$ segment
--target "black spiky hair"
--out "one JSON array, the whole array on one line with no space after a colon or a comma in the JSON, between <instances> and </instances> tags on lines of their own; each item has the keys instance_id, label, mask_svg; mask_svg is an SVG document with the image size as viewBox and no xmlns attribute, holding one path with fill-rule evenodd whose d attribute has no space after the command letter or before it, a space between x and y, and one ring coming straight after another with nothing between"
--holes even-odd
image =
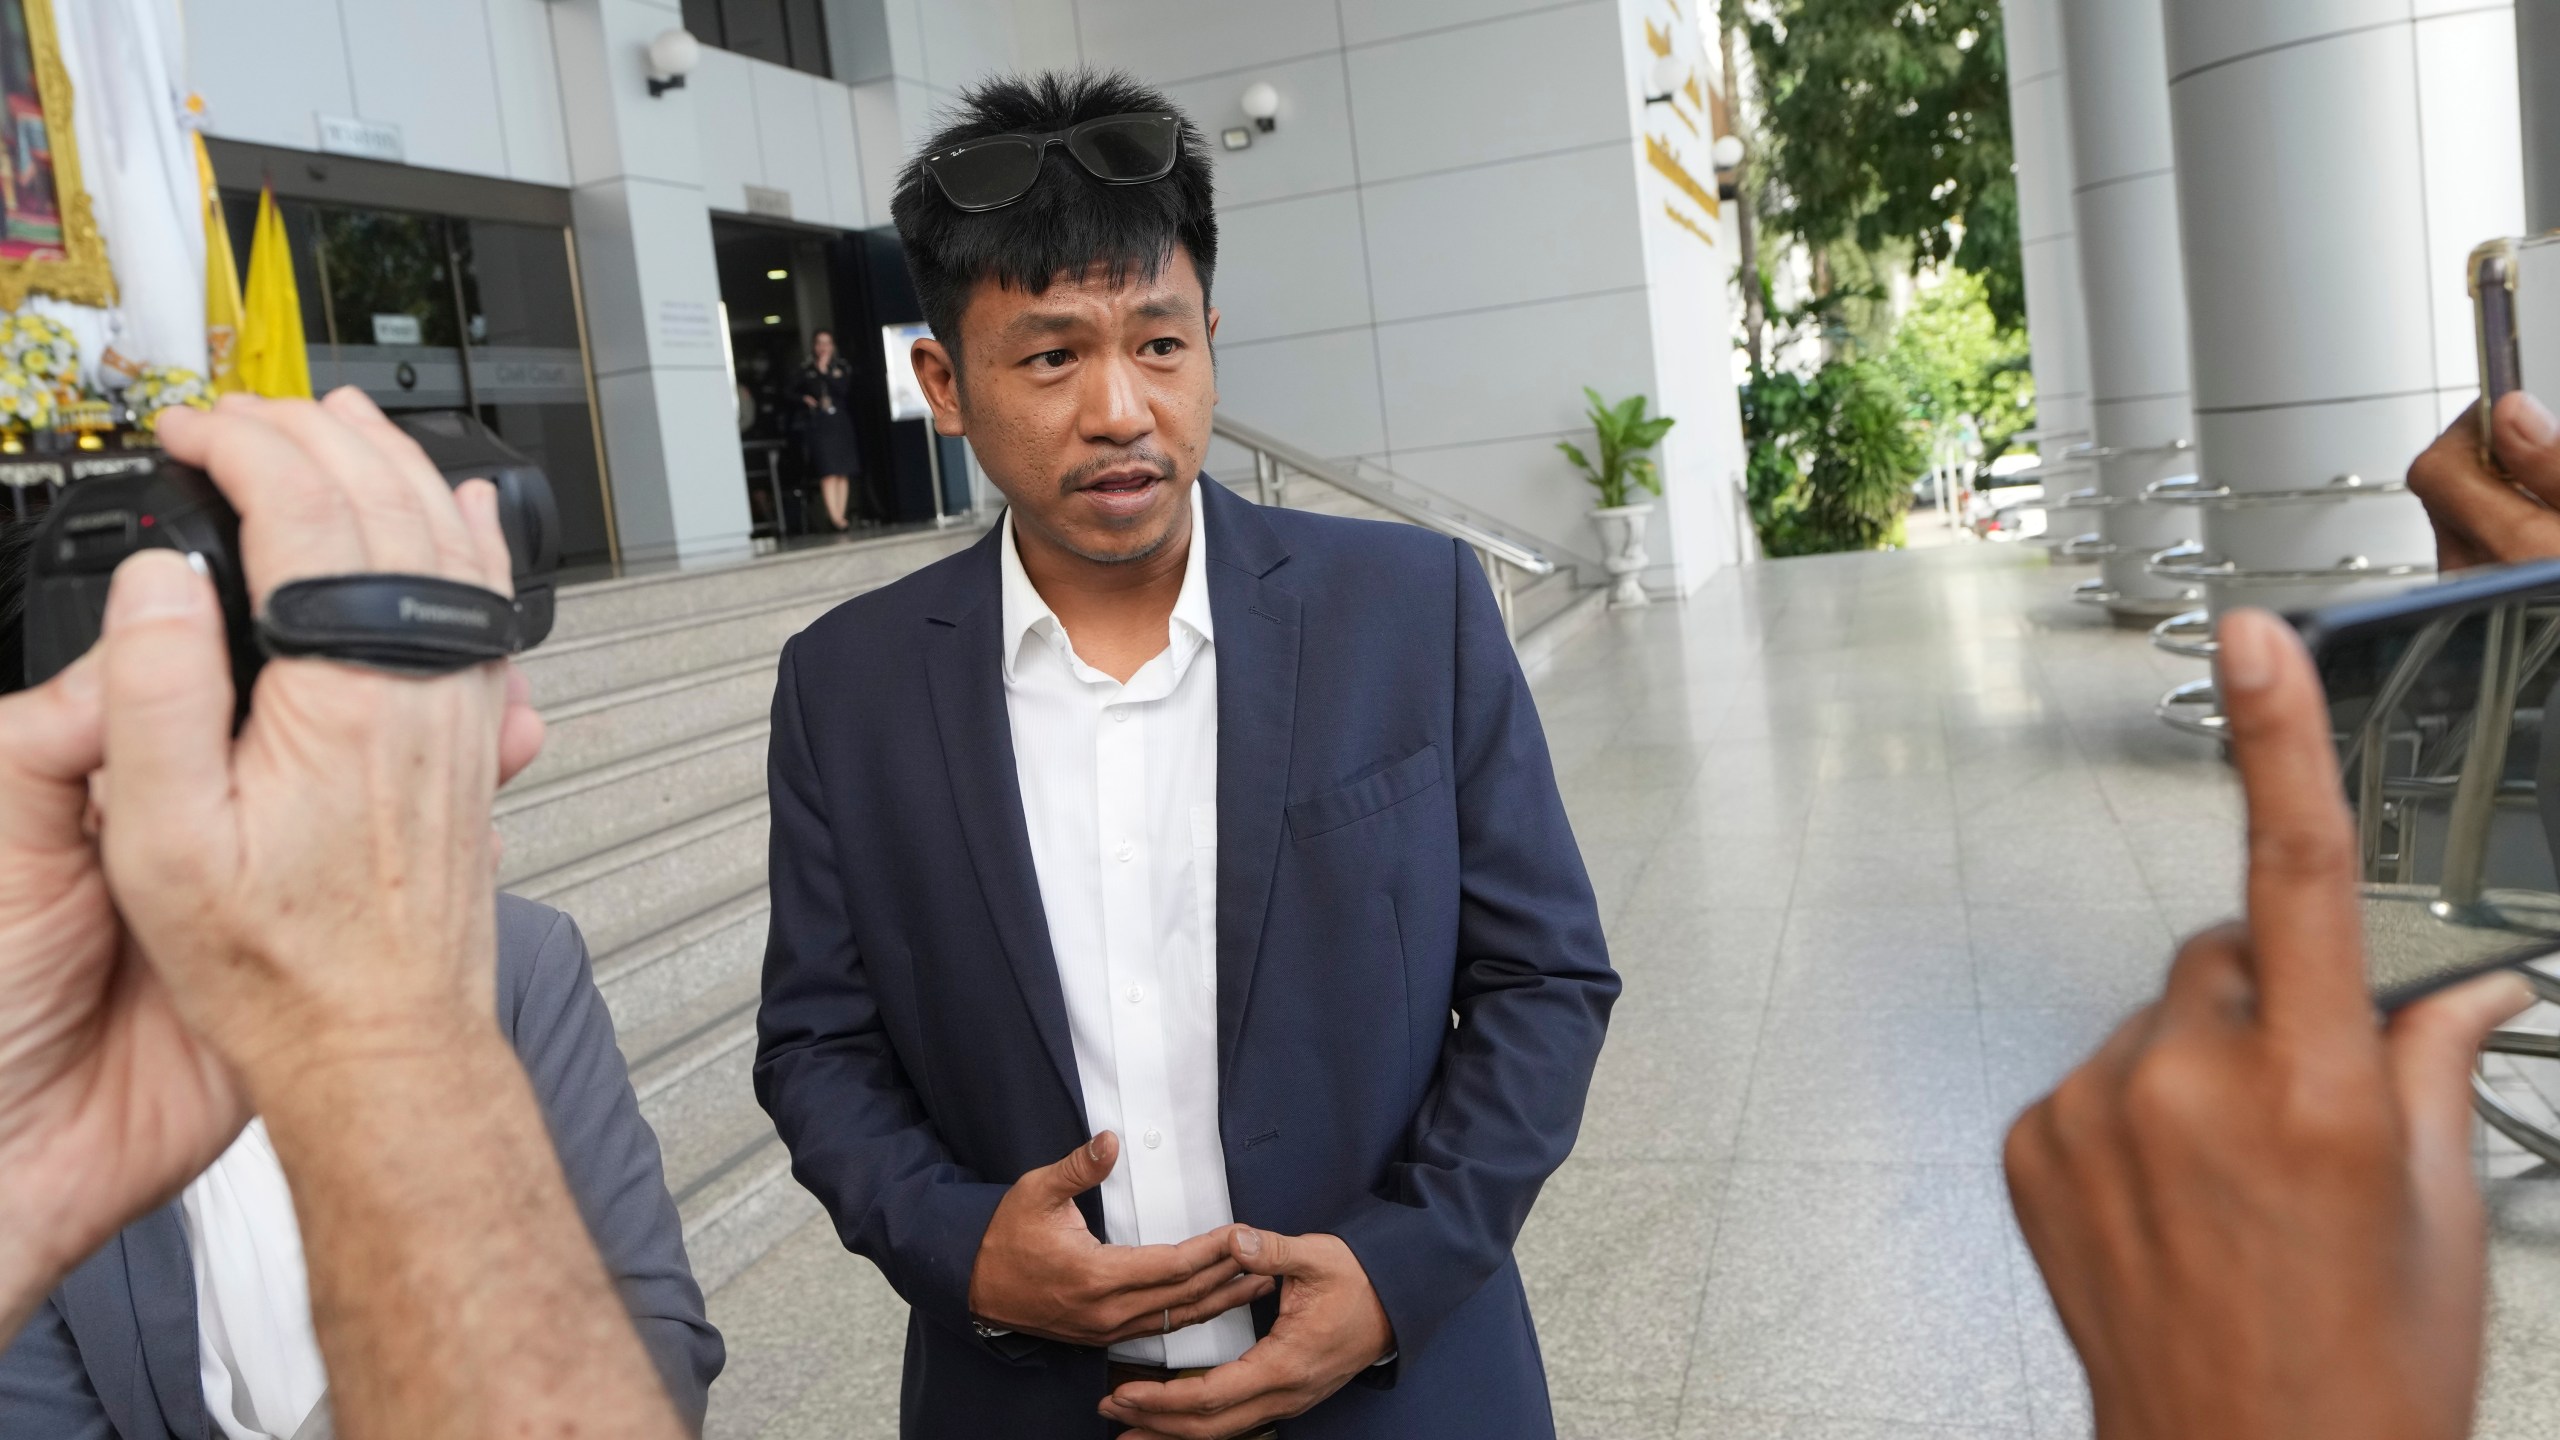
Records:
<instances>
[{"instance_id":1,"label":"black spiky hair","mask_svg":"<svg viewBox=\"0 0 2560 1440\"><path fill-rule=\"evenodd\" d=\"M1039 179L1022 199L996 210L972 213L955 208L922 166L922 158L960 143L1003 133L1051 133L1090 119L1142 112L1182 113L1163 93L1123 73L1081 70L995 78L973 85L901 172L891 211L926 321L957 361L960 319L976 286L985 280L1039 295L1060 276L1084 277L1100 265L1109 284L1154 278L1178 244L1189 254L1206 296L1215 264L1217 239L1210 160L1203 136L1186 116L1175 168L1159 182L1112 185L1094 178L1059 145L1046 150Z\"/></svg>"}]
</instances>

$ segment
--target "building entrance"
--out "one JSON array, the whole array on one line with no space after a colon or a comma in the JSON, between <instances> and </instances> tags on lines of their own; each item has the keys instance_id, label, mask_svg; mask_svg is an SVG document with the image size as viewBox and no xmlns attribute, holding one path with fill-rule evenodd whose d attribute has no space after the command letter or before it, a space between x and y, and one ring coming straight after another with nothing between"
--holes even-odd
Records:
<instances>
[{"instance_id":1,"label":"building entrance","mask_svg":"<svg viewBox=\"0 0 2560 1440\"><path fill-rule=\"evenodd\" d=\"M273 180L296 272L314 392L353 384L388 411L466 409L544 469L559 505L565 565L601 565L613 560L615 547L565 194L536 187L212 141L235 256L247 266L261 181Z\"/></svg>"}]
</instances>

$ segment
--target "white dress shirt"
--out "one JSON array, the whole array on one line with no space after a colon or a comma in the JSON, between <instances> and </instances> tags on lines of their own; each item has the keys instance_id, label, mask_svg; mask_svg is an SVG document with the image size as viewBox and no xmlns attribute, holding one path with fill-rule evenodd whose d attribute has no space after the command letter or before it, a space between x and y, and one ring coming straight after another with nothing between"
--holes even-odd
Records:
<instances>
[{"instance_id":1,"label":"white dress shirt","mask_svg":"<svg viewBox=\"0 0 2560 1440\"><path fill-rule=\"evenodd\" d=\"M262 1120L252 1120L233 1145L181 1193L180 1205L195 1281L200 1380L208 1413L226 1440L292 1440L306 1431L327 1391L327 1381L311 1318L304 1251L289 1187Z\"/></svg>"},{"instance_id":2,"label":"white dress shirt","mask_svg":"<svg viewBox=\"0 0 2560 1440\"><path fill-rule=\"evenodd\" d=\"M1087 1122L1121 1136L1120 1160L1100 1189L1106 1236L1116 1244L1174 1244L1233 1220L1220 1136L1216 974L1217 687L1203 508L1194 496L1189 556L1164 648L1123 684L1083 662L1022 566L1010 515L1002 539L1002 650L1008 714L1029 841L1069 1022ZM1255 1341L1249 1314L1241 1308L1198 1325L1112 1347L1116 1359L1181 1368L1213 1366L1241 1355Z\"/></svg>"}]
</instances>

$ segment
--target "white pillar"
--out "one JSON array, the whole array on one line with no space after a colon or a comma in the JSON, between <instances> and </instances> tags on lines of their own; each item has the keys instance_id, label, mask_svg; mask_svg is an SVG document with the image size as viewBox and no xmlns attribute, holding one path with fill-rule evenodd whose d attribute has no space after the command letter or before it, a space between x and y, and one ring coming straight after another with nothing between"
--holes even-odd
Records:
<instances>
[{"instance_id":1,"label":"white pillar","mask_svg":"<svg viewBox=\"0 0 2560 1440\"><path fill-rule=\"evenodd\" d=\"M2101 566L2108 608L2122 620L2158 620L2191 608L2197 589L2148 574L2150 554L2194 539L2198 514L2192 507L2143 502L2148 486L2195 470L2185 278L2178 245L2178 209L2160 0L2060 0L2074 162L2076 234L2086 310L2091 391L2090 412L2100 489L2109 502L2101 529L2109 548Z\"/></svg>"},{"instance_id":2,"label":"white pillar","mask_svg":"<svg viewBox=\"0 0 2560 1440\"><path fill-rule=\"evenodd\" d=\"M748 553L750 520L721 320L720 297L691 93L681 88L653 98L647 87L645 52L651 37L683 22L678 6L639 0L562 0L550 7L570 143L576 248L612 487L619 552L623 560L715 559Z\"/></svg>"},{"instance_id":3,"label":"white pillar","mask_svg":"<svg viewBox=\"0 0 2560 1440\"><path fill-rule=\"evenodd\" d=\"M2517 233L2524 220L2514 21L2510 7L2476 8L2367 0L2166 0L2166 42L2204 489L2228 488L2231 500L2204 508L2203 558L2234 567L2208 587L2211 605L2305 606L2432 567L2433 537L2414 498L2381 492L2472 397L2477 378L2463 258L2479 240Z\"/></svg>"},{"instance_id":4,"label":"white pillar","mask_svg":"<svg viewBox=\"0 0 2560 1440\"><path fill-rule=\"evenodd\" d=\"M2088 439L2089 371L2086 324L2073 205L2069 108L2056 0L2002 0L2009 67L2019 225L2041 454L2047 466L2061 466L2063 450ZM2046 488L2055 498L2078 482L2061 473Z\"/></svg>"}]
</instances>

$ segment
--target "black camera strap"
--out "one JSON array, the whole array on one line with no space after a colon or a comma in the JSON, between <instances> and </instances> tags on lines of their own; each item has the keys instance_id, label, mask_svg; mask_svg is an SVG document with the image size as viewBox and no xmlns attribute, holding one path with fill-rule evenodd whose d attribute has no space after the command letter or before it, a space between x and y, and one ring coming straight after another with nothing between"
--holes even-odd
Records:
<instances>
[{"instance_id":1,"label":"black camera strap","mask_svg":"<svg viewBox=\"0 0 2560 1440\"><path fill-rule=\"evenodd\" d=\"M508 657L523 648L521 620L513 601L489 589L437 577L405 574L360 574L301 580L280 587L271 594L256 624L263 648L271 657L330 659L404 674L441 674Z\"/></svg>"}]
</instances>

